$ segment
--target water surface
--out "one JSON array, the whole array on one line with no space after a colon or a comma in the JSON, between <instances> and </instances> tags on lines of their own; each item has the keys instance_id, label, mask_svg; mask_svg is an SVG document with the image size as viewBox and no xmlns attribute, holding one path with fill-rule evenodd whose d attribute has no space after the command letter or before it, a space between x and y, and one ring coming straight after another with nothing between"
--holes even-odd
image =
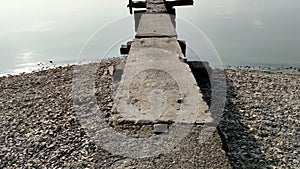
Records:
<instances>
[{"instance_id":1,"label":"water surface","mask_svg":"<svg viewBox=\"0 0 300 169\"><path fill-rule=\"evenodd\" d=\"M21 72L56 64L65 64L77 62L79 52L90 37L100 28L116 20L120 21L119 29L106 30L104 36L98 35L103 44L98 44L97 47L102 51L110 50L105 57L119 56L118 51L118 45L130 38L134 34L133 23L133 19L130 15L126 6L128 1L112 0L77 0L79 1L66 0L62 1L58 0L2 0L0 3L0 58L1 60L0 73L4 73ZM191 23L203 31L215 46L224 65L290 65L299 66L300 62L300 17L299 13L300 9L300 1L296 0L203 0L197 1L193 7L178 7L176 16ZM197 41L197 39L193 39L193 35L189 35L189 29L182 26L178 23L178 31L181 39L185 39L189 44L189 41ZM120 41L116 41L114 46L105 46L108 37L117 37L117 34L124 34L124 39ZM91 51L90 56L85 60L93 60L102 58L99 51ZM193 54L189 52L191 58Z\"/></svg>"}]
</instances>

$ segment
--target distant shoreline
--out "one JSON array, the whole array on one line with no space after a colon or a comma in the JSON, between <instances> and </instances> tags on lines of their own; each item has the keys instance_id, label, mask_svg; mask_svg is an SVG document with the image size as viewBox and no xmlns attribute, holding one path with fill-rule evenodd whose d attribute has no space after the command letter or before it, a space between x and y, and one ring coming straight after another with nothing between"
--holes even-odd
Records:
<instances>
[{"instance_id":1,"label":"distant shoreline","mask_svg":"<svg viewBox=\"0 0 300 169\"><path fill-rule=\"evenodd\" d=\"M265 73L285 74L296 75L300 75L300 66L290 65L263 65L257 66L251 65L253 66L247 65L238 65L240 66L233 65L235 66L229 65L224 65L224 69L227 70L234 70L253 71L259 71ZM68 67L71 66L84 64L97 63L101 62L101 60L97 60L99 61L87 61L82 63L76 64L78 63L61 64L55 65L49 65L45 64L39 67L33 67L27 71L21 72L0 73L0 77L11 76L21 75L29 73L31 73L53 69L64 67ZM111 60L109 59L120 58L118 57L113 57L115 58L110 58L104 60Z\"/></svg>"},{"instance_id":2,"label":"distant shoreline","mask_svg":"<svg viewBox=\"0 0 300 169\"><path fill-rule=\"evenodd\" d=\"M282 74L299 75L300 75L300 66L225 66L225 69L241 70L248 71L258 71L266 73Z\"/></svg>"},{"instance_id":3,"label":"distant shoreline","mask_svg":"<svg viewBox=\"0 0 300 169\"><path fill-rule=\"evenodd\" d=\"M71 67L77 65L81 65L95 63L100 63L101 61L102 60L98 60L94 61L89 61L77 63L59 64L56 65L56 64L51 65L49 64L40 65L39 67L37 66L31 68L33 69L28 69L28 71L20 72L14 72L4 73L0 72L0 77L14 76L37 72L44 71L51 69L64 68ZM115 58L110 58L108 59L104 59L107 60L113 59Z\"/></svg>"}]
</instances>

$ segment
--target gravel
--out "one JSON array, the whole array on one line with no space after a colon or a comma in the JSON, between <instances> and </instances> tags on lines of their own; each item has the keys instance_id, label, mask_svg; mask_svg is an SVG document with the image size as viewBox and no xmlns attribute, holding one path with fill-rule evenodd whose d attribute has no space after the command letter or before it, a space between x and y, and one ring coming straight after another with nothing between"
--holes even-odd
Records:
<instances>
[{"instance_id":1,"label":"gravel","mask_svg":"<svg viewBox=\"0 0 300 169\"><path fill-rule=\"evenodd\" d=\"M124 61L124 57L102 61L101 64L93 63L78 66L69 66L13 76L3 77L0 78L0 111L0 168L230 168L230 164L226 158L225 152L221 148L222 144L221 140L216 131L212 137L211 141L199 144L199 137L202 126L194 126L192 131L189 136L180 142L177 147L169 151L163 152L153 157L134 159L119 155L115 155L104 149L96 143L85 129L80 122L74 109L74 93L77 94L72 89L74 70L87 70L98 65L98 69L95 75L96 79L95 84L95 95L97 99L97 103L108 122L112 107L112 69ZM114 126L116 131L129 135L135 135L135 137L150 137L153 133L153 126L149 125L138 126L134 124L125 123Z\"/></svg>"},{"instance_id":2,"label":"gravel","mask_svg":"<svg viewBox=\"0 0 300 169\"><path fill-rule=\"evenodd\" d=\"M265 73L258 71L227 70L228 82L228 96L227 103L223 118L219 126L220 131L227 155L231 163L234 168L299 168L300 164L299 152L300 150L300 127L300 92L299 88L300 80L300 75L292 75Z\"/></svg>"},{"instance_id":3,"label":"gravel","mask_svg":"<svg viewBox=\"0 0 300 169\"><path fill-rule=\"evenodd\" d=\"M217 129L212 130L213 134L207 141L202 142L201 137L203 125L193 125L191 132L173 149L157 154L156 156L136 159L114 154L106 150L95 142L80 122L74 109L74 98L72 88L73 71L77 66L67 66L47 70L7 77L0 77L0 168L296 168L300 166L298 154L299 150L299 85L300 77L296 75L272 74L255 71L253 72L237 70L230 70L226 71L228 78L228 97L223 118ZM109 118L113 112L112 107L113 100L112 83L112 72L125 58L116 58L102 61L96 73L95 92L97 103L110 127L115 127L115 130L123 134L136 137L150 137L153 133L153 126L148 124L142 125L137 125L129 123L119 124L110 123ZM94 67L97 62L79 66L87 68Z\"/></svg>"},{"instance_id":4,"label":"gravel","mask_svg":"<svg viewBox=\"0 0 300 169\"><path fill-rule=\"evenodd\" d=\"M74 66L68 66L31 73L0 78L0 112L0 168L56 168L60 167L67 168L92 168L98 163L102 163L103 168L109 165L119 158L102 149L91 140L80 124L73 109L72 82L73 72ZM107 69L107 65L112 65L117 64L119 60L104 61L98 72L103 74ZM103 90L103 98L107 95L107 90Z\"/></svg>"}]
</instances>

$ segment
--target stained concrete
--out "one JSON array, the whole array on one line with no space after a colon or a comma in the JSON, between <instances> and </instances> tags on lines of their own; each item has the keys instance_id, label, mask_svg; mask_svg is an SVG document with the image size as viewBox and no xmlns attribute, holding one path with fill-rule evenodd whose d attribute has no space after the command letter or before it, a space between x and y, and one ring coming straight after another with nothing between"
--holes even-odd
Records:
<instances>
[{"instance_id":1,"label":"stained concrete","mask_svg":"<svg viewBox=\"0 0 300 169\"><path fill-rule=\"evenodd\" d=\"M199 88L188 65L180 60L183 55L176 38L148 38L146 39L135 39L132 44L130 52L128 56L121 82L118 87L114 101L117 112L116 116L121 116L127 120L139 122L139 121L162 122L188 123L188 124L209 122L211 121L209 108L202 98Z\"/></svg>"}]
</instances>

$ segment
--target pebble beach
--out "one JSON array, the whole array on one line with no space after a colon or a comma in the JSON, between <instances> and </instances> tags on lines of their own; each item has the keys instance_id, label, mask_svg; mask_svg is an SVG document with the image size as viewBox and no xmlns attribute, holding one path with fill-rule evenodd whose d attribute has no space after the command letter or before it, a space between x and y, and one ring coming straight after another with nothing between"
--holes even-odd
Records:
<instances>
[{"instance_id":1,"label":"pebble beach","mask_svg":"<svg viewBox=\"0 0 300 169\"><path fill-rule=\"evenodd\" d=\"M299 154L300 148L299 140L300 136L300 93L299 89L300 75L268 73L257 71L234 70L230 69L226 70L227 80L227 99L223 117L210 139L203 143L199 143L200 131L203 126L194 126L188 136L184 139L173 149L156 156L136 159L115 155L104 149L92 139L81 124L74 110L72 87L73 71L76 66L72 65L12 76L0 77L0 168L237 168L299 168L300 164ZM104 117L110 116L113 100L111 88L112 80L111 67L117 67L125 58L116 58L102 61L96 73L96 87L97 103L104 113ZM151 126L140 126L126 125L115 130L135 135L146 134L139 131L147 131ZM94 63L77 66L88 67Z\"/></svg>"},{"instance_id":2,"label":"pebble beach","mask_svg":"<svg viewBox=\"0 0 300 169\"><path fill-rule=\"evenodd\" d=\"M233 161L232 165L237 168L248 168L242 166L247 166L250 168L299 168L300 164L299 158L300 144L299 140L300 136L300 92L299 87L300 79L300 75L291 75L268 73L263 73L259 71L227 70L226 72L228 79L228 96L227 103L222 121L220 123L219 127L221 131L228 157Z\"/></svg>"}]
</instances>

